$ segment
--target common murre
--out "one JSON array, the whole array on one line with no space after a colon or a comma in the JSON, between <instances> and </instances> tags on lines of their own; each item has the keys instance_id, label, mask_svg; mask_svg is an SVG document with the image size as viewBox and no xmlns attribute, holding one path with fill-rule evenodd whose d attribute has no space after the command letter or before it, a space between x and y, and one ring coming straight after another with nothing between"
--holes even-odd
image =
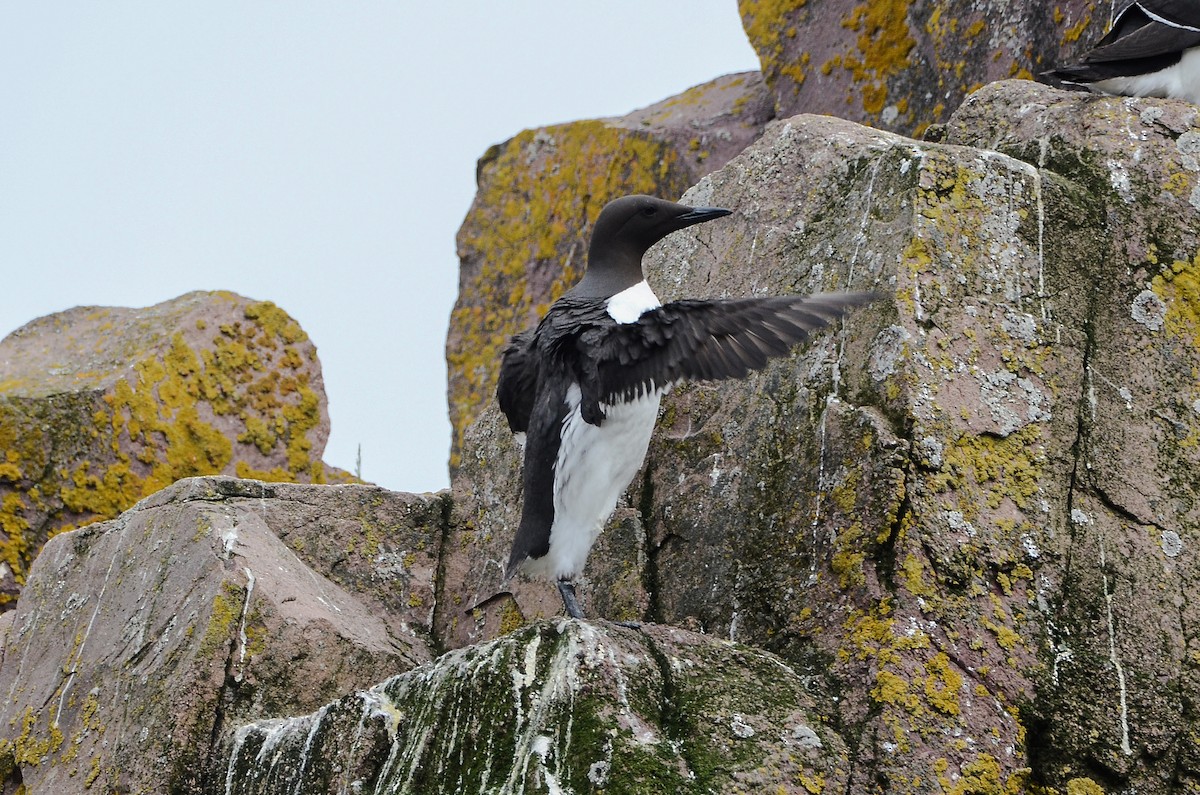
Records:
<instances>
[{"instance_id":1,"label":"common murre","mask_svg":"<svg viewBox=\"0 0 1200 795\"><path fill-rule=\"evenodd\" d=\"M496 396L514 434L525 434L522 514L504 579L520 571L557 582L568 615L583 618L571 581L582 572L589 550L645 457L662 395L677 381L739 378L765 366L770 358L785 355L812 331L830 323L848 309L876 298L872 292L853 292L716 300L684 299L662 305L643 277L642 257L652 245L674 231L731 214L726 209L686 206L648 196L635 195L617 199L604 206L593 228L585 276L553 305L537 326L514 337L504 353Z\"/></svg>"},{"instance_id":2,"label":"common murre","mask_svg":"<svg viewBox=\"0 0 1200 795\"><path fill-rule=\"evenodd\" d=\"M1111 30L1076 62L1062 65L1044 74L1065 83L1079 84L1105 94L1183 99L1200 105L1200 3L1195 0L1137 0L1121 10L1114 20Z\"/></svg>"}]
</instances>

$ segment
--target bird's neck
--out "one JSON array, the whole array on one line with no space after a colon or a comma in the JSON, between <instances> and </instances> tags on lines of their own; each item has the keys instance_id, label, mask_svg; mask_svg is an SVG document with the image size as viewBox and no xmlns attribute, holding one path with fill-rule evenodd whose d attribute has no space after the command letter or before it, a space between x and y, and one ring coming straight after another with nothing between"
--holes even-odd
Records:
<instances>
[{"instance_id":1,"label":"bird's neck","mask_svg":"<svg viewBox=\"0 0 1200 795\"><path fill-rule=\"evenodd\" d=\"M571 292L582 297L610 297L644 280L641 264L641 253L612 251L597 256L594 252L589 258L588 267L584 276Z\"/></svg>"}]
</instances>

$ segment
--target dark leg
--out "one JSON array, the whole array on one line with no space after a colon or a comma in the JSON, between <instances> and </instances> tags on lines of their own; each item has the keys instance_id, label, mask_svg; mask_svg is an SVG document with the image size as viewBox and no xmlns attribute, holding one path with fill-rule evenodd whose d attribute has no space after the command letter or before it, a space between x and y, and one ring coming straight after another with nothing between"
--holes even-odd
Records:
<instances>
[{"instance_id":1,"label":"dark leg","mask_svg":"<svg viewBox=\"0 0 1200 795\"><path fill-rule=\"evenodd\" d=\"M566 580L558 580L557 586L561 596L567 613L570 617L578 619L584 619L583 613L579 605L576 597L573 583Z\"/></svg>"}]
</instances>

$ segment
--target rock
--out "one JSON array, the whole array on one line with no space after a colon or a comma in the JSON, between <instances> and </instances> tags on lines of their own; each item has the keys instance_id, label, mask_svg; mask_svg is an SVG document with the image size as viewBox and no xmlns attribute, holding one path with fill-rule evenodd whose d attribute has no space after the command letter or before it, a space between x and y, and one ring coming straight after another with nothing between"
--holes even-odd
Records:
<instances>
[{"instance_id":1,"label":"rock","mask_svg":"<svg viewBox=\"0 0 1200 795\"><path fill-rule=\"evenodd\" d=\"M778 653L822 694L855 763L845 791L995 791L1031 786L1167 792L1200 785L1189 693L1196 689L1193 655L1197 577L1190 545L1200 541L1200 291L1200 200L1200 108L1177 101L1107 99L1010 80L977 91L947 123L944 143L920 142L828 117L802 116L771 124L761 140L687 193L684 201L735 208L735 216L664 240L648 259L648 277L663 298L799 292L850 287L886 289L895 299L851 314L842 325L746 382L679 387L665 401L648 462L594 550L581 593L591 616L653 620L734 639ZM560 609L552 586L517 579L501 590L500 573L519 514L519 454L494 406L466 430L447 552L445 589L471 608L438 613L439 630L451 646L475 643Z\"/></svg>"},{"instance_id":2,"label":"rock","mask_svg":"<svg viewBox=\"0 0 1200 795\"><path fill-rule=\"evenodd\" d=\"M698 181L703 175L722 168L761 135L764 127L773 117L773 102L762 75L756 72L742 72L723 76L690 89L678 95L621 117L607 118L605 122L615 127L645 132L658 139L671 143L683 167L688 171L690 183Z\"/></svg>"},{"instance_id":3,"label":"rock","mask_svg":"<svg viewBox=\"0 0 1200 795\"><path fill-rule=\"evenodd\" d=\"M144 309L80 307L32 321L0 341L0 610L10 609L38 550L50 535L98 520L113 518L140 499L186 476L221 473L271 480L344 481L347 474L324 466L320 459L329 431L327 406L315 347L297 323L273 303L252 301L229 292L194 293Z\"/></svg>"},{"instance_id":4,"label":"rock","mask_svg":"<svg viewBox=\"0 0 1200 795\"><path fill-rule=\"evenodd\" d=\"M802 678L771 654L671 628L648 626L642 631L565 620L535 624L487 644L452 652L425 666L346 697L304 717L241 726L223 749L226 768L214 768L213 777L227 794L369 792L473 793L566 792L747 792L802 793L843 790L850 764L844 743L815 709Z\"/></svg>"},{"instance_id":5,"label":"rock","mask_svg":"<svg viewBox=\"0 0 1200 795\"><path fill-rule=\"evenodd\" d=\"M451 316L446 348L449 374L448 397L452 429L451 470L459 465L463 431L493 396L499 355L511 336L533 323L583 272L591 223L608 200L627 193L648 193L675 198L704 174L721 167L760 133L772 110L761 76L744 73L726 76L621 118L582 121L525 131L488 151L479 161L477 172L478 192L458 235L461 291Z\"/></svg>"},{"instance_id":6,"label":"rock","mask_svg":"<svg viewBox=\"0 0 1200 795\"><path fill-rule=\"evenodd\" d=\"M973 93L930 143L811 114L772 123L758 141L688 191L685 201L734 207L735 216L670 237L648 257L649 279L665 299L874 287L889 294L745 382L681 386L666 399L646 466L595 548L580 595L593 617L653 620L641 631L548 618L561 609L552 585L500 578L519 511L519 452L494 405L464 427L452 497L393 497L377 489L187 480L117 519L53 538L38 559L16 612L0 622L0 777L6 790L163 789L180 792L433 791L730 791L1167 793L1200 789L1196 712L1200 482L1200 107L1174 101L1106 99L1008 80ZM499 329L552 293L560 238L554 218L529 213L496 250L540 254L505 260ZM498 152L489 178L535 189L513 175L570 171L566 130ZM481 319L490 299L481 290L463 299ZM633 134L595 121L598 136ZM455 649L431 662L431 646Z\"/></svg>"},{"instance_id":7,"label":"rock","mask_svg":"<svg viewBox=\"0 0 1200 795\"><path fill-rule=\"evenodd\" d=\"M856 0L815 0L787 3L764 0L742 0L738 3L747 37L757 52L780 119L800 112L829 114L900 133L920 136L929 125L945 121L971 91L989 82L1012 77L1030 78L1087 49L1102 35L1109 21L1109 5L1083 0L1013 3L1002 0L964 0L936 3L925 0L893 0L867 3Z\"/></svg>"},{"instance_id":8,"label":"rock","mask_svg":"<svg viewBox=\"0 0 1200 795\"><path fill-rule=\"evenodd\" d=\"M204 768L224 734L247 720L314 710L329 701L430 660L429 625L447 496L395 494L376 487L275 484L225 478L190 478L169 486L113 520L54 536L39 554L12 619L0 658L0 790L11 792L23 782L27 792L140 791L199 792Z\"/></svg>"},{"instance_id":9,"label":"rock","mask_svg":"<svg viewBox=\"0 0 1200 795\"><path fill-rule=\"evenodd\" d=\"M1078 257L1077 287L1068 285L1073 324L1085 334L1068 500L1054 504L1053 537L1036 546L1044 565L1037 566L1038 602L1046 614L1037 692L1043 696L1027 707L1030 747L1049 781L1089 772L1109 788L1158 793L1200 787L1200 757L1194 744L1181 739L1197 731L1190 704L1200 680L1193 654L1200 611L1200 569L1190 547L1200 539L1200 346L1200 108L1184 102L1097 97L1008 82L986 87L968 100L947 126L948 142L992 148L1062 177L1079 198L1077 213L1053 219L1053 226L1081 226L1070 238L1046 225L1047 255ZM1138 312L1149 292L1156 300L1152 321Z\"/></svg>"}]
</instances>

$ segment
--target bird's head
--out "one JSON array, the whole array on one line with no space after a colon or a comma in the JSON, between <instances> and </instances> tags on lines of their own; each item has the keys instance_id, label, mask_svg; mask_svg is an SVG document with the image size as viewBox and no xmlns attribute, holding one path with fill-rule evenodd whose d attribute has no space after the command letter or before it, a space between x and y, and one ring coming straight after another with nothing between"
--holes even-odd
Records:
<instances>
[{"instance_id":1,"label":"bird's head","mask_svg":"<svg viewBox=\"0 0 1200 795\"><path fill-rule=\"evenodd\" d=\"M602 209L593 228L589 250L587 272L575 291L589 295L612 295L642 280L641 258L650 247L669 234L687 227L730 214L730 210L718 208L692 207L645 195L630 195L613 200Z\"/></svg>"}]
</instances>

